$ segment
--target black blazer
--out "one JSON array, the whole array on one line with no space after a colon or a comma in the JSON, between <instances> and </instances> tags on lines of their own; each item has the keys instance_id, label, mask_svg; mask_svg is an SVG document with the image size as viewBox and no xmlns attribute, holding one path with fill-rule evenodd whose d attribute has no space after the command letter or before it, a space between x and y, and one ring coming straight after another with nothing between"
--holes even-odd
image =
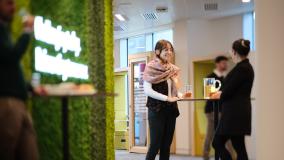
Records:
<instances>
[{"instance_id":1,"label":"black blazer","mask_svg":"<svg viewBox=\"0 0 284 160\"><path fill-rule=\"evenodd\" d=\"M251 135L251 92L254 79L254 72L252 67L248 59L246 59L236 65L234 69L229 73L225 80L224 85L222 89L221 99L222 113L221 119L217 129L217 134L228 135Z\"/></svg>"}]
</instances>

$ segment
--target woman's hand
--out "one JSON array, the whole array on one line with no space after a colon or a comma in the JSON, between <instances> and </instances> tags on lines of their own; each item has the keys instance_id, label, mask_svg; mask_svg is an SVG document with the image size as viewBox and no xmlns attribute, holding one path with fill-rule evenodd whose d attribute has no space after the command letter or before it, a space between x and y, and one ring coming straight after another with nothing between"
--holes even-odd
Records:
<instances>
[{"instance_id":1,"label":"woman's hand","mask_svg":"<svg viewBox=\"0 0 284 160\"><path fill-rule=\"evenodd\" d=\"M219 91L215 93L211 96L211 99L220 99L222 93L223 92Z\"/></svg>"},{"instance_id":2,"label":"woman's hand","mask_svg":"<svg viewBox=\"0 0 284 160\"><path fill-rule=\"evenodd\" d=\"M175 102L179 100L179 98L177 97L168 97L167 100L169 102Z\"/></svg>"},{"instance_id":3,"label":"woman's hand","mask_svg":"<svg viewBox=\"0 0 284 160\"><path fill-rule=\"evenodd\" d=\"M26 15L28 16L23 17L23 20L24 30L28 32L33 32L34 28L34 21L35 17L31 15Z\"/></svg>"},{"instance_id":4,"label":"woman's hand","mask_svg":"<svg viewBox=\"0 0 284 160\"><path fill-rule=\"evenodd\" d=\"M44 87L40 86L37 87L36 86L33 90L33 93L36 95L42 96L47 95L47 92Z\"/></svg>"},{"instance_id":5,"label":"woman's hand","mask_svg":"<svg viewBox=\"0 0 284 160\"><path fill-rule=\"evenodd\" d=\"M176 96L180 99L183 99L184 98L184 94L180 92L178 92L178 96Z\"/></svg>"}]
</instances>

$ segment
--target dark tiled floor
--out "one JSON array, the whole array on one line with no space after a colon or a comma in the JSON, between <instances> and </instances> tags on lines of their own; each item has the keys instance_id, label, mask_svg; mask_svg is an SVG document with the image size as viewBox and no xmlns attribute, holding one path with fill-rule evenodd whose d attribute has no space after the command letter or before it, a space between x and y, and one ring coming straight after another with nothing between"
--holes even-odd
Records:
<instances>
[{"instance_id":1,"label":"dark tiled floor","mask_svg":"<svg viewBox=\"0 0 284 160\"><path fill-rule=\"evenodd\" d=\"M116 160L145 160L145 154L140 154L130 153L127 151L121 150L117 150L116 153ZM202 160L202 158L198 157L199 158L195 157L183 156L176 155L172 155L170 159L173 160ZM158 160L158 157L155 159Z\"/></svg>"}]
</instances>

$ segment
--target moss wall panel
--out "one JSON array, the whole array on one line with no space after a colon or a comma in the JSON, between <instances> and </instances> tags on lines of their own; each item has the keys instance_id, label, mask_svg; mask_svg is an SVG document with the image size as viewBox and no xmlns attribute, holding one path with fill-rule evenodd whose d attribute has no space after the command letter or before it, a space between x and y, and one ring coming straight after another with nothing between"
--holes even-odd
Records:
<instances>
[{"instance_id":1,"label":"moss wall panel","mask_svg":"<svg viewBox=\"0 0 284 160\"><path fill-rule=\"evenodd\" d=\"M41 16L52 21L53 26L61 25L63 27L63 31L76 31L77 36L81 38L81 44L82 50L79 57L75 57L73 53L69 53L63 54L64 59L70 59L73 61L80 63L88 64L88 53L86 48L87 44L86 40L88 36L86 30L86 1L84 0L77 1L69 0L32 0L31 7L32 14ZM47 160L54 159L62 159L62 148L61 115L61 106L60 99L52 98L48 100L37 99L34 104L33 111L35 125L38 135L41 159ZM92 128L90 121L90 116L91 100L87 98L76 98L69 101L69 136L70 158L76 160L87 160L92 159L90 150L91 144L91 139L90 128ZM61 77L57 76L52 76L49 74L42 74L42 83L61 83ZM32 45L36 46L40 46L48 49L49 54L55 56L59 53L55 51L53 46L37 41ZM82 81L80 80L72 79L67 80L77 83Z\"/></svg>"},{"instance_id":2,"label":"moss wall panel","mask_svg":"<svg viewBox=\"0 0 284 160\"><path fill-rule=\"evenodd\" d=\"M91 79L100 93L113 93L114 87L113 59L113 27L112 4L112 0L88 0L88 34L97 36L90 36L88 44L90 51L90 61L89 62ZM106 97L93 98L93 105L92 112L91 121L93 125L92 132L92 141L94 142L92 146L92 157L97 160L114 160L114 99L111 95Z\"/></svg>"},{"instance_id":3,"label":"moss wall panel","mask_svg":"<svg viewBox=\"0 0 284 160\"><path fill-rule=\"evenodd\" d=\"M60 127L61 129L61 105L59 100L53 99L44 99L40 98L40 99L36 98L33 102L33 113L34 125L37 133L38 139L38 145L39 149L40 157L41 160L50 160L52 159L57 160L62 159L62 133Z\"/></svg>"}]
</instances>

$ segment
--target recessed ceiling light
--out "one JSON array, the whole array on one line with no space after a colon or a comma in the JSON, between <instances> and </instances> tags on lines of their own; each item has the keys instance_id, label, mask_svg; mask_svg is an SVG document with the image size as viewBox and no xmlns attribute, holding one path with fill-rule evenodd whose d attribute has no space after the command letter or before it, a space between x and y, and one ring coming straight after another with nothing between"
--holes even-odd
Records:
<instances>
[{"instance_id":1,"label":"recessed ceiling light","mask_svg":"<svg viewBox=\"0 0 284 160\"><path fill-rule=\"evenodd\" d=\"M115 14L115 17L120 21L126 21L126 19L123 15L119 14Z\"/></svg>"},{"instance_id":2,"label":"recessed ceiling light","mask_svg":"<svg viewBox=\"0 0 284 160\"><path fill-rule=\"evenodd\" d=\"M243 3L248 3L252 0L242 0Z\"/></svg>"}]
</instances>

